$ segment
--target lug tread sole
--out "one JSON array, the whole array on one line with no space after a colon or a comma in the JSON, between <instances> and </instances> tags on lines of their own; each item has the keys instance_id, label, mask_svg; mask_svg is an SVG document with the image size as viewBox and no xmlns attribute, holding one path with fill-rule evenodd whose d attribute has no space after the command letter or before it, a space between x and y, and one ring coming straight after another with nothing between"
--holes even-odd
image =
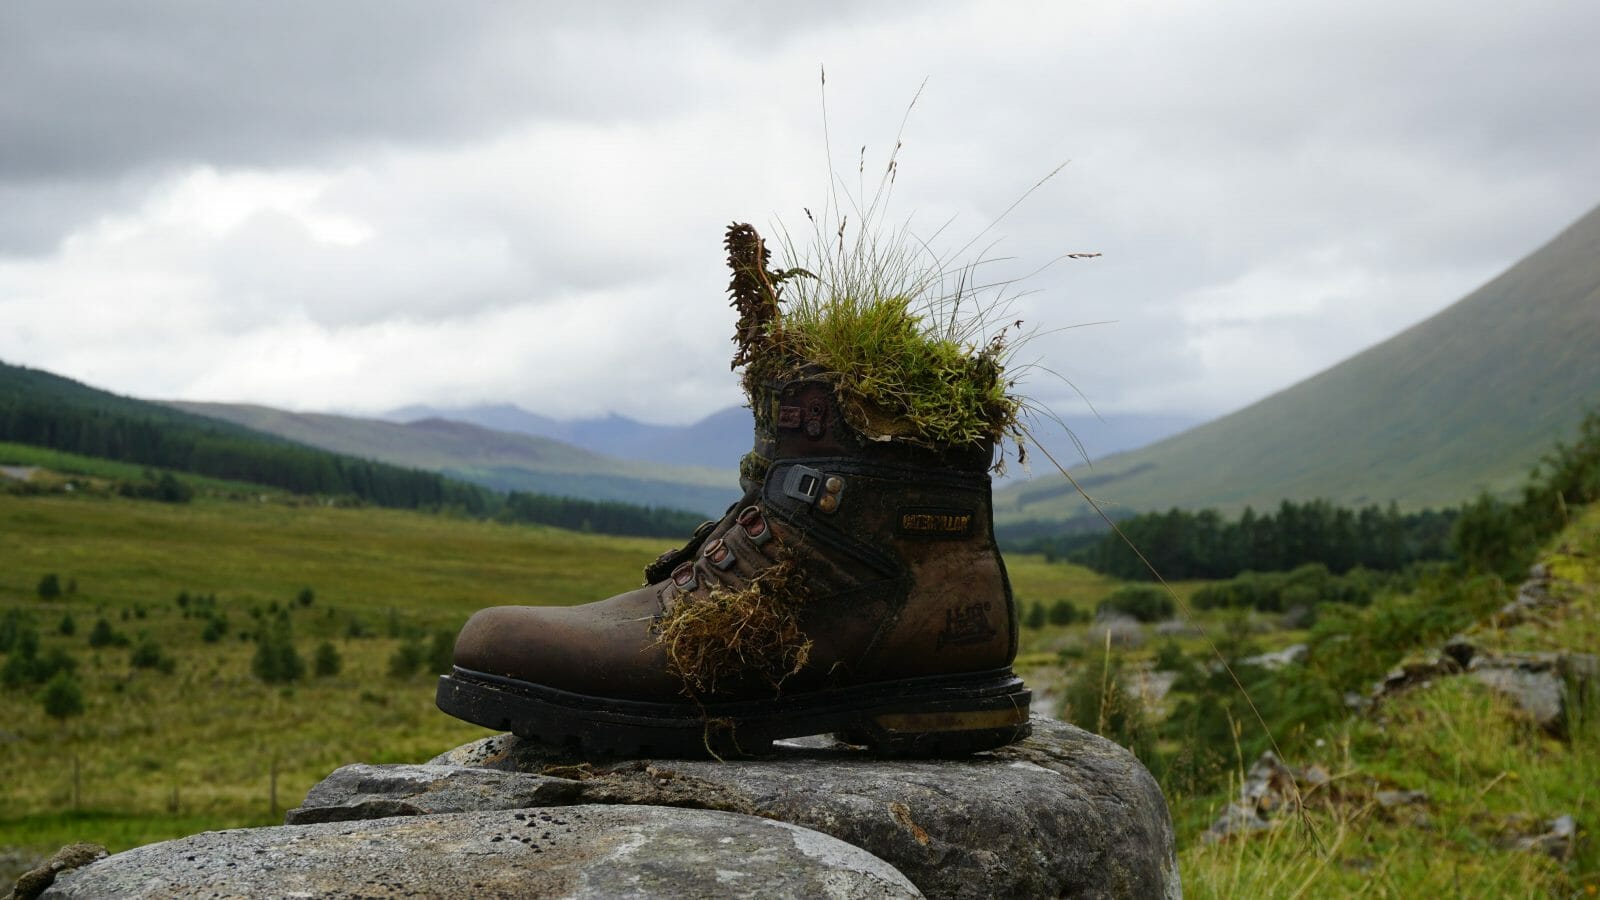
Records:
<instances>
[{"instance_id":1,"label":"lug tread sole","mask_svg":"<svg viewBox=\"0 0 1600 900\"><path fill-rule=\"evenodd\" d=\"M774 740L831 733L846 743L864 745L877 755L903 757L965 756L1019 741L1029 735L1028 712L1031 693L1011 670L909 679L757 700L708 703L663 703L594 697L457 667L439 680L436 701L441 710L457 718L540 742L556 750L591 755L651 757L759 756L770 752Z\"/></svg>"}]
</instances>

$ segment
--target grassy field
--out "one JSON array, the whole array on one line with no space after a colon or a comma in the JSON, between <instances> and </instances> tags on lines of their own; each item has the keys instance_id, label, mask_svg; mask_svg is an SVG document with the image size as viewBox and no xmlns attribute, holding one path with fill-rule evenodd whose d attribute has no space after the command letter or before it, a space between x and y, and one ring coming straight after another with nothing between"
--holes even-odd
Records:
<instances>
[{"instance_id":1,"label":"grassy field","mask_svg":"<svg viewBox=\"0 0 1600 900\"><path fill-rule=\"evenodd\" d=\"M1278 830L1211 844L1196 838L1196 822L1214 819L1225 797L1179 799L1173 811L1187 840L1179 855L1188 897L1370 896L1375 897L1512 897L1595 896L1600 893L1600 850L1592 836L1600 806L1600 692L1590 688L1568 694L1568 739L1548 735L1509 700L1470 677L1440 678L1387 701L1376 716L1354 716L1328 729L1304 756L1288 761L1298 767L1321 766L1332 778L1326 787L1308 793L1306 823L1285 816ZM1467 632L1482 653L1539 652L1594 653L1600 645L1600 508L1595 508L1553 542L1544 558L1563 585L1566 604L1507 630L1481 625ZM1516 839L1546 831L1548 821L1570 814L1586 837L1569 861L1515 847ZM1379 790L1421 791L1425 801L1386 808L1376 798Z\"/></svg>"},{"instance_id":2,"label":"grassy field","mask_svg":"<svg viewBox=\"0 0 1600 900\"><path fill-rule=\"evenodd\" d=\"M210 828L277 823L311 785L339 765L354 762L416 762L487 733L434 710L432 677L421 670L399 678L389 671L398 648L455 629L474 609L499 603L588 601L638 584L640 566L663 548L660 541L612 538L387 510L329 508L274 495L245 500L205 496L182 506L81 493L76 495L0 496L0 611L21 610L42 634L42 651L63 647L76 659L87 702L85 714L59 722L45 715L35 686L0 690L0 845L42 854L70 840L90 839L118 849ZM1354 718L1331 729L1299 765L1322 764L1340 788L1310 811L1317 839L1294 823L1249 839L1205 844L1198 836L1229 798L1229 787L1192 797L1168 792L1179 831L1181 868L1190 897L1368 894L1542 895L1587 890L1596 885L1593 851L1570 865L1503 846L1520 822L1571 814L1592 828L1600 779L1600 711L1580 720L1570 744L1545 736L1476 682L1459 679L1401 697L1382 720ZM343 661L340 674L272 687L252 675L250 634L287 609L299 651L309 661L317 644L331 642ZM1086 613L1120 584L1081 568L1018 555L1007 561L1023 607L1065 599ZM1096 665L1101 650L1078 624L1026 630L1019 667L1038 691L1059 692L1074 667ZM1558 619L1494 633L1482 639L1497 650L1584 649L1600 644L1600 595L1591 589ZM1600 585L1599 510L1572 530L1554 558L1559 574ZM150 637L173 657L173 672L134 668L126 646L89 647L87 636L100 617L136 644ZM177 603L177 594L214 595L228 632L216 643L201 640L211 614ZM1427 806L1395 814L1374 804L1374 791L1389 787L1425 791ZM1261 631L1254 639L1267 650L1300 638L1297 632ZM1126 662L1145 663L1156 655L1166 638L1124 652ZM69 593L42 601L36 587L52 573ZM1209 651L1192 633L1173 640L1197 659ZM1208 614L1200 620L1215 636L1230 624ZM1199 585L1176 585L1184 598Z\"/></svg>"},{"instance_id":3,"label":"grassy field","mask_svg":"<svg viewBox=\"0 0 1600 900\"><path fill-rule=\"evenodd\" d=\"M22 609L43 633L42 650L64 647L77 659L89 709L62 725L45 716L32 688L0 689L0 844L46 850L80 836L122 848L207 827L274 822L332 767L355 761L418 761L486 733L435 711L431 676L389 677L389 660L409 636L455 629L475 609L494 604L583 602L637 585L641 565L663 549L658 541L589 536L538 527L498 525L403 512L212 500L177 505L104 497L0 497L0 609ZM290 609L297 646L309 662L315 644L328 639L343 659L342 673L281 688L263 684L248 671L255 645L241 638L278 609ZM131 640L150 635L176 659L174 673L134 669L127 647L90 648L85 637L102 616ZM178 593L214 595L230 630L217 644L200 640L205 620L177 606ZM52 573L76 592L48 602L34 596L41 577ZM66 615L75 623L72 637L58 633ZM308 607L296 601L306 586L316 595Z\"/></svg>"}]
</instances>

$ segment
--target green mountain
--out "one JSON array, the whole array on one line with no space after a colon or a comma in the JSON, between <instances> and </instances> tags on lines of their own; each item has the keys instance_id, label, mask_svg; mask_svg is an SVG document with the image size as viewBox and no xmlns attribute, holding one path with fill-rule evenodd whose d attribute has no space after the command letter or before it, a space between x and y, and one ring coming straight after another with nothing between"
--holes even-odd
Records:
<instances>
[{"instance_id":1,"label":"green mountain","mask_svg":"<svg viewBox=\"0 0 1600 900\"><path fill-rule=\"evenodd\" d=\"M0 440L94 457L286 489L296 493L354 496L381 506L404 508L436 508L450 505L479 513L488 507L490 498L480 487L441 477L438 473L331 453L229 423L100 390L48 372L0 363Z\"/></svg>"},{"instance_id":2,"label":"green mountain","mask_svg":"<svg viewBox=\"0 0 1600 900\"><path fill-rule=\"evenodd\" d=\"M334 452L432 471L493 488L697 511L707 515L720 514L738 493L735 473L706 468L660 465L611 458L551 439L494 430L466 423L435 418L406 423L324 414L295 413L262 406L171 401L172 408L218 419Z\"/></svg>"},{"instance_id":3,"label":"green mountain","mask_svg":"<svg viewBox=\"0 0 1600 900\"><path fill-rule=\"evenodd\" d=\"M1555 441L1572 439L1585 410L1600 406L1600 211L1598 207L1496 278L1429 319L1317 375L1239 411L1140 450L1108 458L1073 474L1109 512L1215 507L1226 511L1276 506L1282 499L1327 499L1348 507L1397 502L1404 510L1455 505L1483 490L1500 493L1512 490ZM1088 511L1075 489L1056 474L1009 487L996 498L996 518L1011 524L1067 520Z\"/></svg>"}]
</instances>

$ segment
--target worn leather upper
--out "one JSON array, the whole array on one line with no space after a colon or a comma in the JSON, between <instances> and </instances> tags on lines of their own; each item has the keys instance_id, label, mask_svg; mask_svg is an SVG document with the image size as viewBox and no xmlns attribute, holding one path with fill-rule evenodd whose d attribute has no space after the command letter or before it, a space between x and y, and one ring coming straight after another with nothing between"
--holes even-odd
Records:
<instances>
[{"instance_id":1,"label":"worn leather upper","mask_svg":"<svg viewBox=\"0 0 1600 900\"><path fill-rule=\"evenodd\" d=\"M984 671L1009 665L1016 653L1016 612L1003 564L994 542L987 447L971 447L941 452L864 439L847 426L826 385L809 381L774 388L771 406L758 415L756 450L764 459L759 479L745 478L746 494L720 521L698 533L692 543L650 569L650 583L610 599L576 606L494 607L473 615L458 639L454 663L463 668L593 696L665 702L684 699L683 683L670 673L652 628L675 604L702 601L713 589L737 590L786 552L792 554L807 597L799 624L813 644L807 666L782 683L787 692L931 675ZM754 677L721 685L719 697L753 697L774 692L769 680ZM751 535L751 507L772 537L764 542ZM717 559L733 558L726 569L713 564L708 551Z\"/></svg>"}]
</instances>

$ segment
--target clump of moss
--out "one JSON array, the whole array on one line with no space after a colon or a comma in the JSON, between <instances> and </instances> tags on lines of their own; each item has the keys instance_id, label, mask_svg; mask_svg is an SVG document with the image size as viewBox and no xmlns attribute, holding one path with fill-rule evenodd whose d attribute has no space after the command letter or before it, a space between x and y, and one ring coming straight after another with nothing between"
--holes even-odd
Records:
<instances>
[{"instance_id":1,"label":"clump of moss","mask_svg":"<svg viewBox=\"0 0 1600 900\"><path fill-rule=\"evenodd\" d=\"M813 642L799 628L799 612L805 603L802 588L787 557L756 576L741 590L712 589L707 596L684 598L665 615L657 627L656 642L666 650L669 670L683 681L685 693L693 697L715 694L721 681L761 677L775 690L807 663Z\"/></svg>"},{"instance_id":2,"label":"clump of moss","mask_svg":"<svg viewBox=\"0 0 1600 900\"><path fill-rule=\"evenodd\" d=\"M768 270L768 251L751 225L734 225L728 230L729 263L735 273L730 289L740 316L733 367L745 366L745 389L754 400L765 384L797 377L820 377L833 383L849 424L870 437L939 448L995 441L1016 433L1022 404L1004 375L1010 350L1005 327L986 338L982 334L994 310L973 304L959 287L952 293L943 292L944 275L934 264L919 269L917 255L900 242L887 252L870 243L845 244L841 236L837 251L828 246L811 261L815 272L799 266L782 272Z\"/></svg>"}]
</instances>

